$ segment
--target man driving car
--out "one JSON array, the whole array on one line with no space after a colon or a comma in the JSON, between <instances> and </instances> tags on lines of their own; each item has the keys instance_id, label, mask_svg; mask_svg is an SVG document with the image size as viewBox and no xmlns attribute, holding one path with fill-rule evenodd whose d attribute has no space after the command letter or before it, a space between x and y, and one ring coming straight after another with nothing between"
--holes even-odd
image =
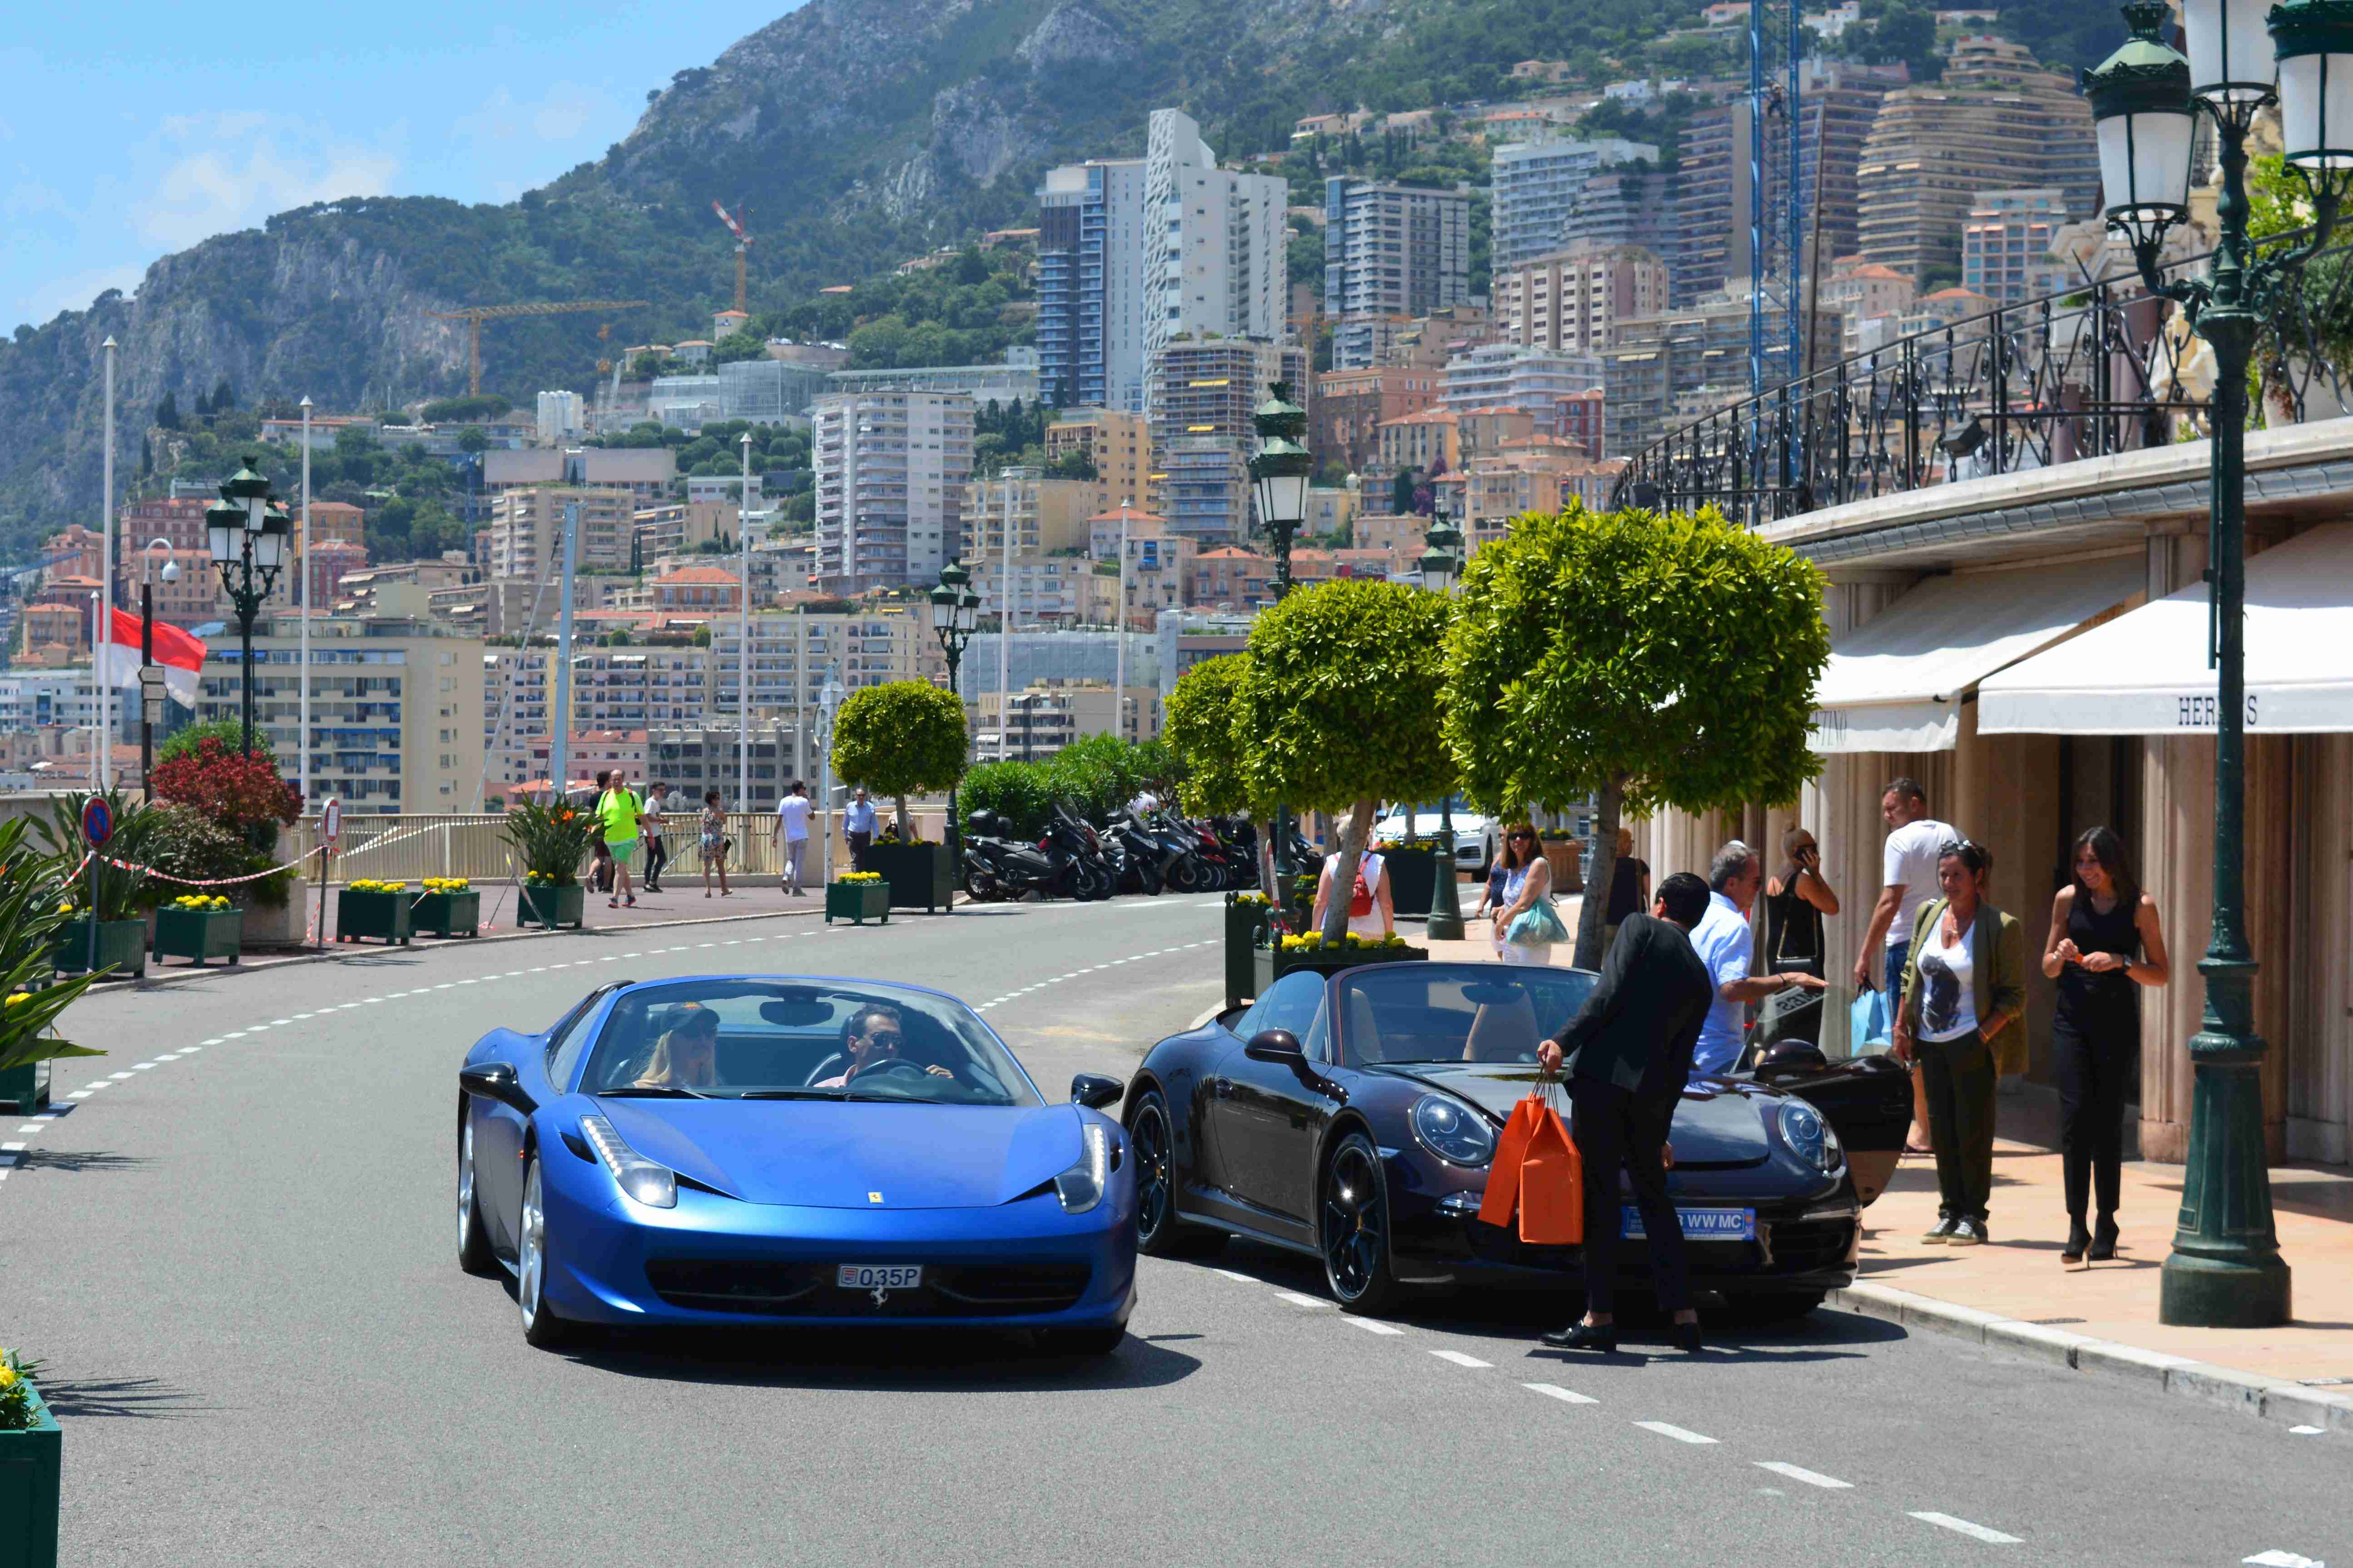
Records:
<instances>
[{"instance_id":1,"label":"man driving car","mask_svg":"<svg viewBox=\"0 0 2353 1568\"><path fill-rule=\"evenodd\" d=\"M845 1089L859 1074L900 1058L905 1043L901 1015L896 1008L877 1004L865 1005L851 1015L843 1031L843 1048L849 1061L840 1074L810 1084L814 1089ZM955 1075L943 1066L929 1064L922 1069L934 1076L952 1079Z\"/></svg>"}]
</instances>

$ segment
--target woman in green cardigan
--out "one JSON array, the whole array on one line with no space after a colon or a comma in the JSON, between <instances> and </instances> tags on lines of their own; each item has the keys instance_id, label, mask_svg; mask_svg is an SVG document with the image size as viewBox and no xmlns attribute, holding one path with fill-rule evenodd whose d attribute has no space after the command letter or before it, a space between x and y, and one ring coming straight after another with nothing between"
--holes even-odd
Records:
<instances>
[{"instance_id":1,"label":"woman in green cardigan","mask_svg":"<svg viewBox=\"0 0 2353 1568\"><path fill-rule=\"evenodd\" d=\"M1934 1245L1978 1245L1989 1239L1987 1228L1998 1077L2009 1061L2023 1057L2022 1013L2025 997L2024 930L2016 919L1986 901L1983 889L1993 861L1988 849L1966 839L1944 844L1936 868L1943 897L1923 907L1915 928L1892 1031L1894 1055L1907 1065L1917 1058L1927 1101L1940 1196L1939 1220L1921 1239Z\"/></svg>"}]
</instances>

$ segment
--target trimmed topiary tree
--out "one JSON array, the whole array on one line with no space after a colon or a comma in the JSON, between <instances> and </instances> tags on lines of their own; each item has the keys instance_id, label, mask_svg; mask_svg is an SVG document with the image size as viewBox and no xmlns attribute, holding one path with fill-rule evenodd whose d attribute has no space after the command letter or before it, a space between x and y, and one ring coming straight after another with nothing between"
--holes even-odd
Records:
<instances>
[{"instance_id":1,"label":"trimmed topiary tree","mask_svg":"<svg viewBox=\"0 0 2353 1568\"><path fill-rule=\"evenodd\" d=\"M832 760L835 772L843 780L894 800L901 837L913 837L906 799L913 794L954 789L967 769L968 739L963 704L957 696L924 681L900 681L867 688L852 694L841 706L835 721Z\"/></svg>"},{"instance_id":2,"label":"trimmed topiary tree","mask_svg":"<svg viewBox=\"0 0 2353 1568\"><path fill-rule=\"evenodd\" d=\"M1820 765L1807 746L1814 689L1829 655L1819 571L1791 552L1730 525L1720 514L1594 513L1575 507L1556 514L1525 514L1469 562L1448 647L1443 731L1469 797L1488 809L1565 809L1590 794L1597 801L1594 868L1576 942L1576 964L1598 969L1620 817L1669 805L1694 812L1790 801Z\"/></svg>"},{"instance_id":3,"label":"trimmed topiary tree","mask_svg":"<svg viewBox=\"0 0 2353 1568\"><path fill-rule=\"evenodd\" d=\"M1250 635L1247 661L1236 686L1235 731L1244 796L1345 816L1323 935L1336 945L1345 933L1349 889L1380 799L1428 799L1452 790L1456 775L1440 731L1445 638L1454 608L1447 597L1389 582L1344 579L1296 590L1260 615Z\"/></svg>"}]
</instances>

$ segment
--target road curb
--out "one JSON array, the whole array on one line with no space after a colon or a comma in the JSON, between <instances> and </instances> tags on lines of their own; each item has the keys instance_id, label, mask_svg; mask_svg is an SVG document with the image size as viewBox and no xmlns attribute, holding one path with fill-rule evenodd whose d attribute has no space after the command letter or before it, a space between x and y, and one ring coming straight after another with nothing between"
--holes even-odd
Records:
<instances>
[{"instance_id":1,"label":"road curb","mask_svg":"<svg viewBox=\"0 0 2353 1568\"><path fill-rule=\"evenodd\" d=\"M2073 1332L2058 1327L2016 1320L1887 1286L1862 1283L1830 1292L1825 1305L1913 1328L1951 1336L2073 1371L2131 1381L2160 1391L2246 1415L2353 1434L2353 1394L2275 1380L2260 1374Z\"/></svg>"}]
</instances>

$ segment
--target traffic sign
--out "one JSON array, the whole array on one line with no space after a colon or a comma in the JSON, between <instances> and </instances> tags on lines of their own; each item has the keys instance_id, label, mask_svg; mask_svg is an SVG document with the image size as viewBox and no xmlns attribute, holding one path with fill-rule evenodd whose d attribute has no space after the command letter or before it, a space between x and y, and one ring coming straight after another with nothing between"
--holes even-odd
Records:
<instances>
[{"instance_id":1,"label":"traffic sign","mask_svg":"<svg viewBox=\"0 0 2353 1568\"><path fill-rule=\"evenodd\" d=\"M81 830L88 844L93 848L102 847L111 837L114 824L111 808L102 795L91 795L86 798L80 816Z\"/></svg>"},{"instance_id":2,"label":"traffic sign","mask_svg":"<svg viewBox=\"0 0 2353 1568\"><path fill-rule=\"evenodd\" d=\"M324 804L322 815L322 834L328 845L332 846L340 837L343 813L339 798L330 797Z\"/></svg>"}]
</instances>

